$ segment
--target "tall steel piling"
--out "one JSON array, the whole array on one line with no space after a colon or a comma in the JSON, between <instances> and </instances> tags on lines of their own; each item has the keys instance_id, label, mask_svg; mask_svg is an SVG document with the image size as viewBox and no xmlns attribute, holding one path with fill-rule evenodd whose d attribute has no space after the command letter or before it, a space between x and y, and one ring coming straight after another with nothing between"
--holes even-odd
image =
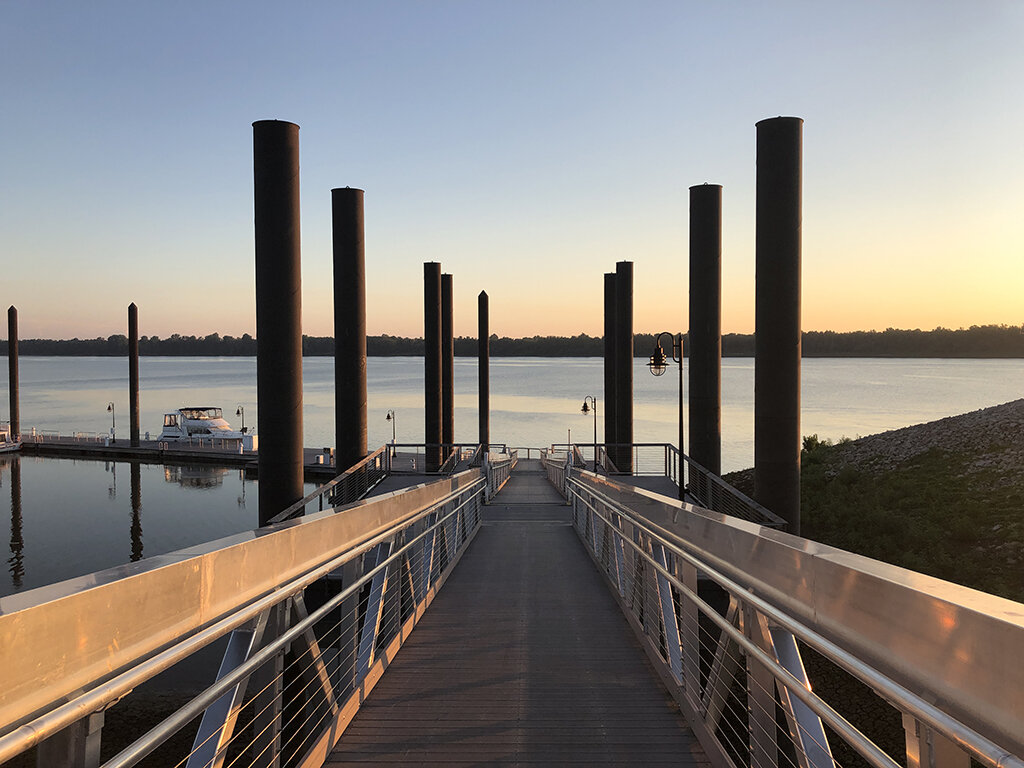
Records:
<instances>
[{"instance_id":1,"label":"tall steel piling","mask_svg":"<svg viewBox=\"0 0 1024 768\"><path fill-rule=\"evenodd\" d=\"M608 448L616 442L616 399L615 395L616 389L615 327L616 287L616 273L604 273L604 280L604 397L604 436L608 457L615 461L614 448Z\"/></svg>"},{"instance_id":2,"label":"tall steel piling","mask_svg":"<svg viewBox=\"0 0 1024 768\"><path fill-rule=\"evenodd\" d=\"M139 342L138 309L134 302L128 306L128 346L129 368L129 389L130 447L140 447L140 410L139 379Z\"/></svg>"},{"instance_id":3,"label":"tall steel piling","mask_svg":"<svg viewBox=\"0 0 1024 768\"><path fill-rule=\"evenodd\" d=\"M481 291L478 297L478 396L479 442L486 452L489 445L489 300L486 291Z\"/></svg>"},{"instance_id":4,"label":"tall steel piling","mask_svg":"<svg viewBox=\"0 0 1024 768\"><path fill-rule=\"evenodd\" d=\"M20 432L19 361L18 338L18 311L13 305L8 308L8 351L9 373L9 395L10 431L12 440L17 440Z\"/></svg>"},{"instance_id":5,"label":"tall steel piling","mask_svg":"<svg viewBox=\"0 0 1024 768\"><path fill-rule=\"evenodd\" d=\"M721 474L721 216L722 186L705 184L690 187L689 246L689 414L689 456L717 476Z\"/></svg>"},{"instance_id":6,"label":"tall steel piling","mask_svg":"<svg viewBox=\"0 0 1024 768\"><path fill-rule=\"evenodd\" d=\"M442 413L442 443L445 444L443 458L447 458L455 441L454 432L454 347L453 324L453 280L451 274L441 274L441 346L442 360L441 391Z\"/></svg>"},{"instance_id":7,"label":"tall steel piling","mask_svg":"<svg viewBox=\"0 0 1024 768\"><path fill-rule=\"evenodd\" d=\"M633 439L633 263L628 261L616 263L615 318L615 420L616 426L615 441L618 445L616 465L620 472L632 475L633 467L632 447Z\"/></svg>"},{"instance_id":8,"label":"tall steel piling","mask_svg":"<svg viewBox=\"0 0 1024 768\"><path fill-rule=\"evenodd\" d=\"M800 312L801 294L802 118L778 117L757 122L755 368L755 462L754 479L756 500L786 520L791 534L800 534L800 386L801 340Z\"/></svg>"},{"instance_id":9,"label":"tall steel piling","mask_svg":"<svg viewBox=\"0 0 1024 768\"><path fill-rule=\"evenodd\" d=\"M261 525L303 497L303 425L299 172L299 126L289 122L266 120L253 123L254 156L257 369L258 420L261 438L258 454L259 480L259 520Z\"/></svg>"},{"instance_id":10,"label":"tall steel piling","mask_svg":"<svg viewBox=\"0 0 1024 768\"><path fill-rule=\"evenodd\" d=\"M425 433L426 471L436 471L442 463L440 448L442 440L442 400L441 395L442 377L441 324L441 264L434 262L424 263L424 335Z\"/></svg>"},{"instance_id":11,"label":"tall steel piling","mask_svg":"<svg viewBox=\"0 0 1024 768\"><path fill-rule=\"evenodd\" d=\"M336 469L340 472L354 465L367 455L366 313L363 190L347 188L332 189L334 296Z\"/></svg>"}]
</instances>

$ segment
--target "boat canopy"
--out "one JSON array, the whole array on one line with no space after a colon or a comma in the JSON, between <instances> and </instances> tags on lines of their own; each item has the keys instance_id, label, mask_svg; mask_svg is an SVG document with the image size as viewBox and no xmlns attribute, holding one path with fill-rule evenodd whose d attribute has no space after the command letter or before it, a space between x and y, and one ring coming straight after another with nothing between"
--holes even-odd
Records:
<instances>
[{"instance_id":1,"label":"boat canopy","mask_svg":"<svg viewBox=\"0 0 1024 768\"><path fill-rule=\"evenodd\" d=\"M223 418L222 409L215 407L191 407L179 409L184 418L192 420L202 420L219 419Z\"/></svg>"}]
</instances>

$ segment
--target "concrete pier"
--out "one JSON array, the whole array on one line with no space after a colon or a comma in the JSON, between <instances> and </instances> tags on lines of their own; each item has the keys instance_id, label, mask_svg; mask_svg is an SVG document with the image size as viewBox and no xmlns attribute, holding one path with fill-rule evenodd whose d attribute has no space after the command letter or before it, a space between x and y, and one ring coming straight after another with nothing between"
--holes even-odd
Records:
<instances>
[{"instance_id":1,"label":"concrete pier","mask_svg":"<svg viewBox=\"0 0 1024 768\"><path fill-rule=\"evenodd\" d=\"M490 444L489 433L489 300L486 291L481 291L478 297L478 403L479 433L478 442L486 448Z\"/></svg>"},{"instance_id":2,"label":"concrete pier","mask_svg":"<svg viewBox=\"0 0 1024 768\"><path fill-rule=\"evenodd\" d=\"M339 472L351 467L367 455L366 313L363 190L347 188L332 189L335 359L335 416L336 466Z\"/></svg>"},{"instance_id":3,"label":"concrete pier","mask_svg":"<svg viewBox=\"0 0 1024 768\"><path fill-rule=\"evenodd\" d=\"M303 424L299 172L299 126L288 122L269 120L253 122L254 162L257 363L258 423L261 437L258 455L260 477L259 518L261 525L303 496Z\"/></svg>"},{"instance_id":4,"label":"concrete pier","mask_svg":"<svg viewBox=\"0 0 1024 768\"><path fill-rule=\"evenodd\" d=\"M130 447L139 447L140 443L139 350L138 310L135 303L131 303L128 308L128 346L129 368L129 389Z\"/></svg>"},{"instance_id":5,"label":"concrete pier","mask_svg":"<svg viewBox=\"0 0 1024 768\"><path fill-rule=\"evenodd\" d=\"M441 396L442 376L441 325L441 264L434 262L424 263L424 373L425 403L424 436L427 471L437 470L441 466L440 444L442 440L442 401Z\"/></svg>"},{"instance_id":6,"label":"concrete pier","mask_svg":"<svg viewBox=\"0 0 1024 768\"><path fill-rule=\"evenodd\" d=\"M615 418L616 408L616 383L615 372L616 368L615 347L615 317L616 273L605 273L603 286L604 290L604 368L603 372L604 388L604 433L606 446L616 443L616 422ZM608 456L613 457L611 451Z\"/></svg>"},{"instance_id":7,"label":"concrete pier","mask_svg":"<svg viewBox=\"0 0 1024 768\"><path fill-rule=\"evenodd\" d=\"M454 430L454 347L453 324L453 280L451 274L441 274L441 346L442 362L441 391L442 413L442 443L449 446L455 443ZM452 449L444 448L443 458L446 459Z\"/></svg>"},{"instance_id":8,"label":"concrete pier","mask_svg":"<svg viewBox=\"0 0 1024 768\"><path fill-rule=\"evenodd\" d=\"M690 188L689 245L689 456L717 476L721 474L721 217L722 186L705 184Z\"/></svg>"},{"instance_id":9,"label":"concrete pier","mask_svg":"<svg viewBox=\"0 0 1024 768\"><path fill-rule=\"evenodd\" d=\"M789 533L800 534L800 485L801 243L802 176L802 119L793 117L778 117L757 122L756 241L755 373L755 462L754 479L756 500L787 521Z\"/></svg>"},{"instance_id":10,"label":"concrete pier","mask_svg":"<svg viewBox=\"0 0 1024 768\"><path fill-rule=\"evenodd\" d=\"M20 433L20 406L19 373L18 326L18 311L13 305L8 308L8 351L9 373L9 406L11 438L16 440Z\"/></svg>"},{"instance_id":11,"label":"concrete pier","mask_svg":"<svg viewBox=\"0 0 1024 768\"><path fill-rule=\"evenodd\" d=\"M616 452L615 463L620 472L632 475L633 411L633 262L623 261L616 264L615 317L615 425L615 442L621 446Z\"/></svg>"}]
</instances>

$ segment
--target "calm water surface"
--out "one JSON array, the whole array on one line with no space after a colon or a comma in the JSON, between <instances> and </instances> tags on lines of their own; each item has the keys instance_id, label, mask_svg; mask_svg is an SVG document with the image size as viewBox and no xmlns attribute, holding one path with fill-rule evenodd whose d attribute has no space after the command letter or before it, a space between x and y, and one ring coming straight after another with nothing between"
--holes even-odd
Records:
<instances>
[{"instance_id":1,"label":"calm water surface","mask_svg":"<svg viewBox=\"0 0 1024 768\"><path fill-rule=\"evenodd\" d=\"M7 573L0 581L0 596L123 563L139 556L153 556L256 526L258 485L235 470L187 470L157 466L20 457L16 469L10 458L0 460L0 498L11 502L11 534ZM832 438L861 436L1014 400L1024 395L1024 360L806 359L802 367L802 433ZM496 358L491 360L491 440L535 448L568 439L583 443L593 439L593 419L579 414L584 396L598 396L598 440L603 440L603 362L597 358ZM128 437L127 359L120 358L21 357L21 428L106 433L112 427L106 403L113 400L118 437ZM244 405L246 426L258 427L255 358L143 358L140 362L142 430L157 436L164 412L187 405L220 406L234 426L241 426L235 409ZM395 409L398 442L423 441L423 358L368 358L368 441L371 448L391 439L391 424L384 419L388 409ZM723 361L723 472L753 465L753 360L732 357ZM675 369L655 378L638 358L634 372L636 442L677 442L678 377ZM308 357L304 362L304 445L315 447L334 445L333 359ZM474 443L477 437L477 366L474 358L455 359L456 441ZM7 380L0 382L0 413L7 417Z\"/></svg>"}]
</instances>

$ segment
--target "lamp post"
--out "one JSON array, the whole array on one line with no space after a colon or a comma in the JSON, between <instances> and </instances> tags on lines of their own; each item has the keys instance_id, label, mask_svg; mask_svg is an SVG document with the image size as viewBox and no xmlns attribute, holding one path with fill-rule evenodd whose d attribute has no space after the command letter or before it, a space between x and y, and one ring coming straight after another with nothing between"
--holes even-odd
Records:
<instances>
[{"instance_id":1,"label":"lamp post","mask_svg":"<svg viewBox=\"0 0 1024 768\"><path fill-rule=\"evenodd\" d=\"M660 343L661 336L668 336L672 344L671 350L672 360L677 361L679 373L679 412L678 416L679 436L679 461L678 474L680 499L684 499L685 494L684 475L684 393L683 370L683 333L674 335L669 332L660 332L655 339L655 350L651 356L648 364L652 374L659 377L664 374L668 366L668 359Z\"/></svg>"},{"instance_id":2,"label":"lamp post","mask_svg":"<svg viewBox=\"0 0 1024 768\"><path fill-rule=\"evenodd\" d=\"M390 422L392 426L393 435L392 436L392 445L394 446L396 442L396 417L394 409L388 409L386 416L386 421Z\"/></svg>"},{"instance_id":3,"label":"lamp post","mask_svg":"<svg viewBox=\"0 0 1024 768\"><path fill-rule=\"evenodd\" d=\"M116 427L115 412L114 401L109 401L107 407L107 411L111 413L112 418L111 441L116 443Z\"/></svg>"},{"instance_id":4,"label":"lamp post","mask_svg":"<svg viewBox=\"0 0 1024 768\"><path fill-rule=\"evenodd\" d=\"M585 397L581 410L582 415L587 415L592 412L594 419L594 438L593 442L594 448L594 466L593 471L597 474L597 464L598 460L597 445L597 404L596 397L590 395ZM590 404L588 408L588 400Z\"/></svg>"},{"instance_id":5,"label":"lamp post","mask_svg":"<svg viewBox=\"0 0 1024 768\"><path fill-rule=\"evenodd\" d=\"M244 422L244 405L238 404L236 411L236 416L241 416L241 426L240 431L245 435L246 429Z\"/></svg>"}]
</instances>

